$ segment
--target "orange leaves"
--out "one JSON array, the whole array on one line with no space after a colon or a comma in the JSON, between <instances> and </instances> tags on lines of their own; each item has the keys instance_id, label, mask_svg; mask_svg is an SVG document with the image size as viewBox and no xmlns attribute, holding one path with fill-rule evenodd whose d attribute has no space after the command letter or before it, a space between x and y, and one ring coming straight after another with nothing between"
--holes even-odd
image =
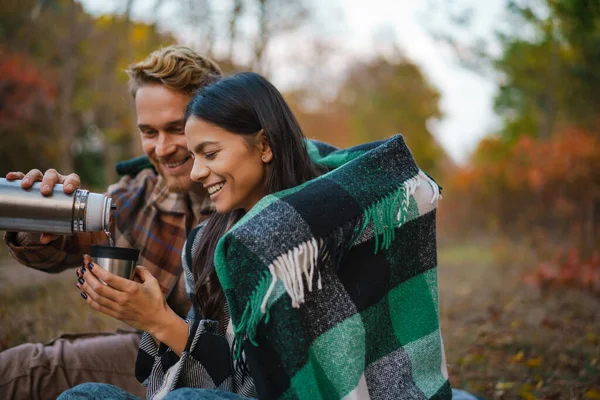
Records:
<instances>
[{"instance_id":1,"label":"orange leaves","mask_svg":"<svg viewBox=\"0 0 600 400\"><path fill-rule=\"evenodd\" d=\"M524 357L524 351L520 350L518 353L511 357L511 362L516 363L518 363L522 361Z\"/></svg>"},{"instance_id":2,"label":"orange leaves","mask_svg":"<svg viewBox=\"0 0 600 400\"><path fill-rule=\"evenodd\" d=\"M515 382L506 382L502 381L497 383L494 388L495 390L495 395L499 398L503 398L507 394L506 391L511 391L514 389L518 389L518 394L521 399L528 400L536 400L539 398L531 392L537 390L542 389L544 381L540 380L535 385L527 384L518 384Z\"/></svg>"},{"instance_id":3,"label":"orange leaves","mask_svg":"<svg viewBox=\"0 0 600 400\"><path fill-rule=\"evenodd\" d=\"M541 366L542 366L542 364L543 358L540 356L537 357L528 359L526 362L526 365L531 368L537 368Z\"/></svg>"},{"instance_id":4,"label":"orange leaves","mask_svg":"<svg viewBox=\"0 0 600 400\"><path fill-rule=\"evenodd\" d=\"M600 400L600 391L595 389L590 389L584 393L584 398L590 400Z\"/></svg>"},{"instance_id":5,"label":"orange leaves","mask_svg":"<svg viewBox=\"0 0 600 400\"><path fill-rule=\"evenodd\" d=\"M600 154L600 143L597 137L591 133L580 129L572 128L564 131L549 140L534 140L528 137L521 138L515 145L513 152L513 162L516 161L523 174L527 179L523 182L531 189L540 190L546 184L560 183L570 185L592 181L598 170L593 166L599 166L598 161Z\"/></svg>"},{"instance_id":6,"label":"orange leaves","mask_svg":"<svg viewBox=\"0 0 600 400\"><path fill-rule=\"evenodd\" d=\"M459 169L445 185L446 196L441 211L441 227L454 235L457 231L470 232L484 231L502 235L531 249L536 256L545 259L549 253L555 252L557 246L576 248L587 256L595 249L600 248L600 136L600 121L597 131L588 131L577 128L566 128L549 139L539 139L529 136L522 136L511 142L499 137L489 137L482 140L470 160L470 164ZM595 287L598 279L596 270L585 263L578 270L543 264L536 270L536 275L527 278L533 285L540 281L572 281L578 278L585 287ZM451 211L443 216L445 210Z\"/></svg>"},{"instance_id":7,"label":"orange leaves","mask_svg":"<svg viewBox=\"0 0 600 400\"><path fill-rule=\"evenodd\" d=\"M537 368L542 366L543 362L543 357L541 356L531 357L525 358L525 353L522 349L519 352L510 357L510 362L516 364L524 362L528 367L533 368Z\"/></svg>"},{"instance_id":8,"label":"orange leaves","mask_svg":"<svg viewBox=\"0 0 600 400\"><path fill-rule=\"evenodd\" d=\"M538 191L556 184L563 186L592 182L597 179L600 166L600 143L599 134L575 128L565 130L549 140L534 139L528 136L523 136L511 146L500 138L489 137L482 140L472 158L472 166L466 167L471 171L476 171L476 175L469 175L472 183L484 183L491 179L499 186L508 186L518 190L529 190Z\"/></svg>"},{"instance_id":9,"label":"orange leaves","mask_svg":"<svg viewBox=\"0 0 600 400\"><path fill-rule=\"evenodd\" d=\"M588 260L581 261L577 249L572 249L565 254L560 253L555 262L544 262L539 264L534 271L524 277L525 283L531 286L538 287L550 285L577 286L591 291L600 295L600 253L596 250Z\"/></svg>"}]
</instances>

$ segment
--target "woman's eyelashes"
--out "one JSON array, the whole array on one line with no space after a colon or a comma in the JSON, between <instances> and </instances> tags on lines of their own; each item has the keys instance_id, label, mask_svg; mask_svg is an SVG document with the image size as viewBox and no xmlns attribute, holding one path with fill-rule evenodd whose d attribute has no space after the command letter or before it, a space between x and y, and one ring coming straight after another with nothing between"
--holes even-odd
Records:
<instances>
[{"instance_id":1,"label":"woman's eyelashes","mask_svg":"<svg viewBox=\"0 0 600 400\"><path fill-rule=\"evenodd\" d=\"M208 152L204 152L198 155L201 156L205 159L210 160L211 160L215 158L218 152L219 151L212 151ZM189 152L189 156L193 159L195 159L197 156L194 152L190 151Z\"/></svg>"},{"instance_id":2,"label":"woman's eyelashes","mask_svg":"<svg viewBox=\"0 0 600 400\"><path fill-rule=\"evenodd\" d=\"M204 155L205 159L210 160L214 159L216 156L218 152L217 151L213 151L211 152L205 152Z\"/></svg>"}]
</instances>

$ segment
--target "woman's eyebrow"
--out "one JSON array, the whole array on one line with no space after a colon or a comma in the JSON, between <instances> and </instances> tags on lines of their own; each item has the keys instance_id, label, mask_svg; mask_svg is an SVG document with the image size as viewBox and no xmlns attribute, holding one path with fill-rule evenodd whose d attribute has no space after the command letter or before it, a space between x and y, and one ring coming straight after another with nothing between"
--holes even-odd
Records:
<instances>
[{"instance_id":1,"label":"woman's eyebrow","mask_svg":"<svg viewBox=\"0 0 600 400\"><path fill-rule=\"evenodd\" d=\"M203 151L206 146L218 144L218 142L212 141L206 141L199 144L194 148L194 152L197 153L199 153Z\"/></svg>"}]
</instances>

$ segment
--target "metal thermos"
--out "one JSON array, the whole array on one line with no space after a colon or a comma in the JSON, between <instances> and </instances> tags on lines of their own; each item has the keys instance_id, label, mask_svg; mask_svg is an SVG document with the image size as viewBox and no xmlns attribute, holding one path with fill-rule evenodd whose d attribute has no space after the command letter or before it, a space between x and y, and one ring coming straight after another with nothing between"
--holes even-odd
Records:
<instances>
[{"instance_id":1,"label":"metal thermos","mask_svg":"<svg viewBox=\"0 0 600 400\"><path fill-rule=\"evenodd\" d=\"M30 189L22 189L20 180L9 181L0 177L0 230L22 232L35 232L61 234L71 234L79 232L88 232L109 230L111 210L116 208L111 199L103 194L91 193L87 190L77 189L71 194L65 194L61 184L55 185L52 195L45 196L40 193L40 182L35 182Z\"/></svg>"}]
</instances>

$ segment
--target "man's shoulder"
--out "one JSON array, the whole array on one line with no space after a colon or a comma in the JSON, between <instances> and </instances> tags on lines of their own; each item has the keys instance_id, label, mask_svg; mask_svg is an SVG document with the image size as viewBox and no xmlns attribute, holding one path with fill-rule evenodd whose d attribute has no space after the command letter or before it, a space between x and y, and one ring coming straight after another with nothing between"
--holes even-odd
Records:
<instances>
[{"instance_id":1,"label":"man's shoulder","mask_svg":"<svg viewBox=\"0 0 600 400\"><path fill-rule=\"evenodd\" d=\"M129 175L123 176L119 181L109 186L107 191L109 195L126 192L138 192L141 190L147 190L151 191L156 185L158 180L158 176L152 167L140 170L135 176Z\"/></svg>"}]
</instances>

